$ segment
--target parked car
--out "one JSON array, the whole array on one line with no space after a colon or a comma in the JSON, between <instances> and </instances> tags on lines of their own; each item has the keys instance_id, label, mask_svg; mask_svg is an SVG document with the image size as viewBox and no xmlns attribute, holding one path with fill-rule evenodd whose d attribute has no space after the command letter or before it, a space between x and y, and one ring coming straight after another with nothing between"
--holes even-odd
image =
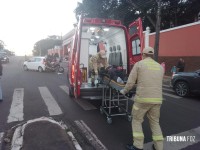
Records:
<instances>
[{"instance_id":1,"label":"parked car","mask_svg":"<svg viewBox=\"0 0 200 150\"><path fill-rule=\"evenodd\" d=\"M1 62L5 63L9 63L9 57L8 56L4 54L0 54L0 56Z\"/></svg>"},{"instance_id":2,"label":"parked car","mask_svg":"<svg viewBox=\"0 0 200 150\"><path fill-rule=\"evenodd\" d=\"M200 93L200 69L194 72L180 72L176 74L173 75L171 82L173 88L177 95L181 96L182 97L189 96L187 95L193 94Z\"/></svg>"},{"instance_id":3,"label":"parked car","mask_svg":"<svg viewBox=\"0 0 200 150\"><path fill-rule=\"evenodd\" d=\"M41 57L39 56L37 57L33 57L28 60L24 62L23 67L23 68L25 71L30 70L39 70L37 71L41 72L45 71L46 66L45 68L46 61L45 57Z\"/></svg>"}]
</instances>

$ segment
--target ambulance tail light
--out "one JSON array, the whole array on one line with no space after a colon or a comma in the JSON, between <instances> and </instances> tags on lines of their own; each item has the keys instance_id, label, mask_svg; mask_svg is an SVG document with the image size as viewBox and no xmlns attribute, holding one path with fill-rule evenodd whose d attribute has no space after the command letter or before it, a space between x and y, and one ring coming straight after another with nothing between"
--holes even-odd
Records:
<instances>
[{"instance_id":1,"label":"ambulance tail light","mask_svg":"<svg viewBox=\"0 0 200 150\"><path fill-rule=\"evenodd\" d=\"M71 75L72 79L74 79L75 71L75 67L76 66L72 65L72 70Z\"/></svg>"}]
</instances>

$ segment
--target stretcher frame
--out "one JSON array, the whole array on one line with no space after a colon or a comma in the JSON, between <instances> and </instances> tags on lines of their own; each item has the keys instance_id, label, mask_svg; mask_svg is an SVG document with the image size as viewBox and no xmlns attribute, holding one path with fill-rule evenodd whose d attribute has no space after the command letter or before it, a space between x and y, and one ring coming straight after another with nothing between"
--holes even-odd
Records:
<instances>
[{"instance_id":1,"label":"stretcher frame","mask_svg":"<svg viewBox=\"0 0 200 150\"><path fill-rule=\"evenodd\" d=\"M128 108L128 102L129 98L127 96L120 94L120 92L119 91L124 88L125 85L123 84L118 83L106 76L105 76L103 77L102 78L102 82L103 86L102 93L102 104L100 108L100 110L101 114L105 114L107 118L107 123L110 124L112 123L112 117L115 116L126 116L128 120L129 121L133 120L132 119L131 113L129 113ZM118 111L113 112L113 109L118 109Z\"/></svg>"}]
</instances>

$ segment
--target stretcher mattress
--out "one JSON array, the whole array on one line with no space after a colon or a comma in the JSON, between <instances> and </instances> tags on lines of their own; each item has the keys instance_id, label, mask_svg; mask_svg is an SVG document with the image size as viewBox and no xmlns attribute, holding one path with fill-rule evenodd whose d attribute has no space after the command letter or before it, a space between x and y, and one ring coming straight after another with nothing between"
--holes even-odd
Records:
<instances>
[{"instance_id":1,"label":"stretcher mattress","mask_svg":"<svg viewBox=\"0 0 200 150\"><path fill-rule=\"evenodd\" d=\"M119 83L113 80L106 76L104 76L103 79L103 83L106 85L108 85L113 88L119 91L125 87L125 84Z\"/></svg>"}]
</instances>

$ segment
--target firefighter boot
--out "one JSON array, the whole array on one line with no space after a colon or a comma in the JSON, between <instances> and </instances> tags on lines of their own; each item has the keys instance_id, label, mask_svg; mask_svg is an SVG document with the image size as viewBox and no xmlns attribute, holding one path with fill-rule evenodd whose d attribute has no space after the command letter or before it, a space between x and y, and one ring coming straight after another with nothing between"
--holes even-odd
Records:
<instances>
[{"instance_id":1,"label":"firefighter boot","mask_svg":"<svg viewBox=\"0 0 200 150\"><path fill-rule=\"evenodd\" d=\"M153 150L157 150L156 149L154 145L153 143L152 148Z\"/></svg>"}]
</instances>

